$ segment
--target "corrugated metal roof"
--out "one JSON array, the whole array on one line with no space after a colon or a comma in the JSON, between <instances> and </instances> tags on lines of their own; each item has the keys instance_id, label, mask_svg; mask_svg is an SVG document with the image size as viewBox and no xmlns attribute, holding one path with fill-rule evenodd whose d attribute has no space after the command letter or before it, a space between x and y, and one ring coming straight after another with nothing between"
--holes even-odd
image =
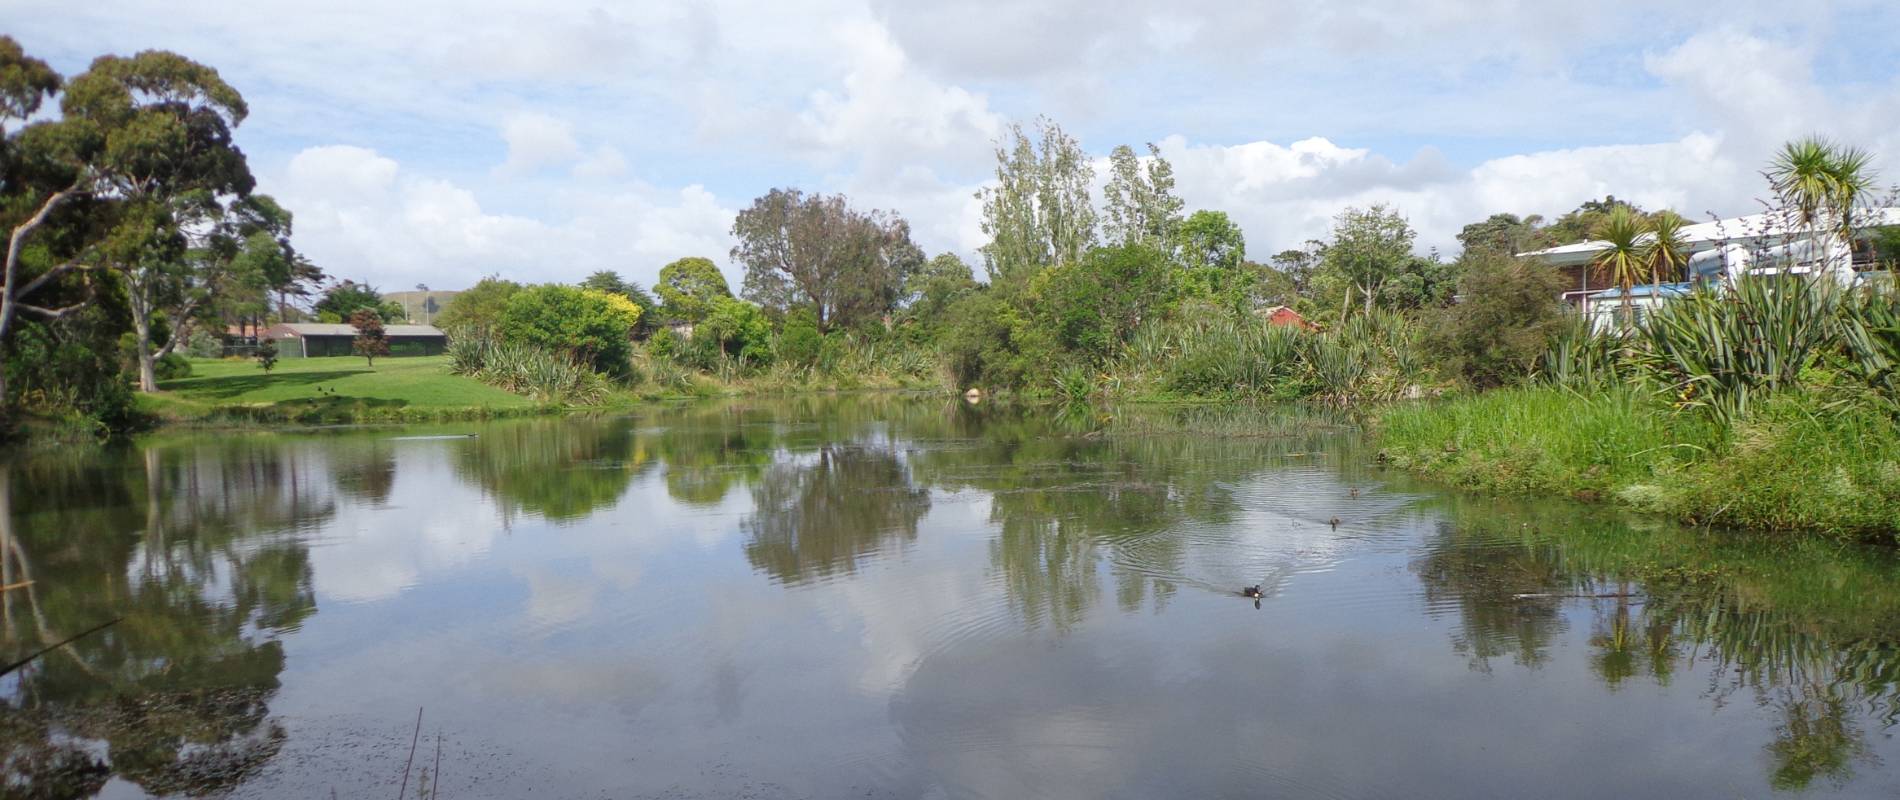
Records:
<instances>
[{"instance_id":1,"label":"corrugated metal roof","mask_svg":"<svg viewBox=\"0 0 1900 800\"><path fill-rule=\"evenodd\" d=\"M353 326L346 324L324 323L280 323L271 327L268 332L272 334L288 333L300 336L355 336L357 332ZM441 330L433 326L417 325L389 325L384 328L385 335L391 337L441 337L445 335Z\"/></svg>"}]
</instances>

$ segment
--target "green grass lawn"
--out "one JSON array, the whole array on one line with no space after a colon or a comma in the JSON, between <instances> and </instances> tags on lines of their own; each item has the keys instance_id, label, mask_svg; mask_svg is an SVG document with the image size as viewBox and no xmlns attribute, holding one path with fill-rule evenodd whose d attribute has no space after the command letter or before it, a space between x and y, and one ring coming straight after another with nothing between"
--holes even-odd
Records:
<instances>
[{"instance_id":1,"label":"green grass lawn","mask_svg":"<svg viewBox=\"0 0 1900 800\"><path fill-rule=\"evenodd\" d=\"M335 357L280 360L268 375L251 360L192 360L193 376L159 383L162 393L152 399L152 407L161 413L191 415L236 407L278 409L288 417L401 416L408 409L423 413L453 409L487 409L503 411L533 407L533 401L450 372L446 356L380 358L372 369L361 357Z\"/></svg>"}]
</instances>

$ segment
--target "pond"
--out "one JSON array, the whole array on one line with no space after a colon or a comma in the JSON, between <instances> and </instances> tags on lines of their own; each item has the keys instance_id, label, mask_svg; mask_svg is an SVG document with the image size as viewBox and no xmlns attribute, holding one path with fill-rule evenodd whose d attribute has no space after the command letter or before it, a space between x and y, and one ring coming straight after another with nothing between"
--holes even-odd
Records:
<instances>
[{"instance_id":1,"label":"pond","mask_svg":"<svg viewBox=\"0 0 1900 800\"><path fill-rule=\"evenodd\" d=\"M1452 493L1377 467L1374 447L1352 426L1299 411L1180 408L1071 413L890 396L847 396L661 407L630 415L314 433L164 436L118 450L77 449L0 462L0 610L6 663L30 659L0 679L6 796L479 797L1508 797L1900 795L1900 564L1890 552L1701 531L1560 501L1507 501Z\"/></svg>"}]
</instances>

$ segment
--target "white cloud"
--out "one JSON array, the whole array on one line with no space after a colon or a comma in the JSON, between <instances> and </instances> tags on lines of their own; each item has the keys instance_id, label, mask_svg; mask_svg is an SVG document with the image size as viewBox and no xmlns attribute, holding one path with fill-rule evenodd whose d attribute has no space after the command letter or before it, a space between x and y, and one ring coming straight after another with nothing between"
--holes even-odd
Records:
<instances>
[{"instance_id":1,"label":"white cloud","mask_svg":"<svg viewBox=\"0 0 1900 800\"><path fill-rule=\"evenodd\" d=\"M733 211L696 183L672 192L626 181L606 189L570 188L561 200L560 222L486 210L474 191L447 179L406 174L393 159L360 147L326 146L304 150L292 158L279 179L267 174L261 185L295 211L296 243L335 277L368 280L378 285L405 286L420 282L443 286L464 286L486 274L499 273L523 280L576 280L597 269L616 269L629 278L651 283L660 265L686 254L723 255Z\"/></svg>"},{"instance_id":2,"label":"white cloud","mask_svg":"<svg viewBox=\"0 0 1900 800\"><path fill-rule=\"evenodd\" d=\"M502 125L502 136L507 144L507 159L498 170L505 174L523 174L548 166L567 164L579 158L582 152L569 123L545 114L533 113L518 113L507 118Z\"/></svg>"},{"instance_id":3,"label":"white cloud","mask_svg":"<svg viewBox=\"0 0 1900 800\"><path fill-rule=\"evenodd\" d=\"M1446 246L1460 224L1499 211L1554 214L1605 193L1700 211L1749 211L1769 149L1789 136L1816 130L1885 153L1900 152L1900 88L1872 31L1900 23L1900 9L1866 0L1816 0L1795 15L1767 0L1737 0L1713 23L1704 5L1609 0L1587 8L1548 3L1381 0L1344 6L1270 0L1240 8L1210 0L948 4L890 0L649 0L621 5L555 0L530 9L493 0L222 7L132 0L14 15L22 44L70 73L100 53L167 47L214 65L250 98L254 113L237 134L263 184L298 212L298 243L334 273L456 285L493 270L528 280L567 279L604 266L649 280L656 266L689 253L723 259L732 208L776 185L848 193L856 205L902 212L926 249L971 252L981 241L973 192L988 175L990 143L1006 122L1050 112L1099 156L1118 143L1163 142L1191 206L1227 209L1245 223L1256 250L1284 248L1321 233L1342 205L1398 202L1431 243Z\"/></svg>"}]
</instances>

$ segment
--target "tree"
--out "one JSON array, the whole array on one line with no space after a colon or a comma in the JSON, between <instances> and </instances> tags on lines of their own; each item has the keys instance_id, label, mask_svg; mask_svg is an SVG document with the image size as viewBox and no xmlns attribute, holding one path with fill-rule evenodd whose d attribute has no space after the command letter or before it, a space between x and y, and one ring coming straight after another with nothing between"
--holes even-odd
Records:
<instances>
[{"instance_id":1,"label":"tree","mask_svg":"<svg viewBox=\"0 0 1900 800\"><path fill-rule=\"evenodd\" d=\"M254 354L259 367L268 374L273 370L279 355L275 340L270 338L262 338Z\"/></svg>"},{"instance_id":2,"label":"tree","mask_svg":"<svg viewBox=\"0 0 1900 800\"><path fill-rule=\"evenodd\" d=\"M580 287L625 297L641 309L641 319L635 330L635 336L643 338L650 331L656 318L656 311L658 304L651 295L636 282L625 280L616 272L611 270L597 271L581 282Z\"/></svg>"},{"instance_id":3,"label":"tree","mask_svg":"<svg viewBox=\"0 0 1900 800\"><path fill-rule=\"evenodd\" d=\"M1594 238L1601 240L1607 245L1592 260L1592 267L1601 278L1618 286L1622 296L1623 323L1627 326L1633 324L1634 311L1632 294L1634 285L1647 267L1642 238L1649 230L1647 220L1626 206L1614 207L1593 233Z\"/></svg>"},{"instance_id":4,"label":"tree","mask_svg":"<svg viewBox=\"0 0 1900 800\"><path fill-rule=\"evenodd\" d=\"M893 214L854 211L842 195L806 195L797 189L773 189L736 217L731 231L738 241L730 256L746 269L743 296L781 314L798 305L812 309L820 332L854 325L895 309L904 282L924 261L923 253L910 239L908 222Z\"/></svg>"},{"instance_id":5,"label":"tree","mask_svg":"<svg viewBox=\"0 0 1900 800\"><path fill-rule=\"evenodd\" d=\"M1509 255L1514 255L1545 247L1549 237L1540 228L1543 218L1534 214L1521 218L1511 213L1497 213L1480 222L1466 224L1456 236L1466 254L1482 252Z\"/></svg>"},{"instance_id":6,"label":"tree","mask_svg":"<svg viewBox=\"0 0 1900 800\"><path fill-rule=\"evenodd\" d=\"M1214 301L1227 308L1243 312L1251 303L1251 289L1258 275L1245 267L1245 240L1243 232L1224 212L1201 210L1195 212L1181 225L1172 241L1185 272L1184 291Z\"/></svg>"},{"instance_id":7,"label":"tree","mask_svg":"<svg viewBox=\"0 0 1900 800\"><path fill-rule=\"evenodd\" d=\"M248 197L254 183L243 155L234 144L231 134L249 112L243 98L212 69L170 52L145 51L131 57L103 56L69 83L62 98L62 114L95 124L106 136L92 191L118 199L128 210L102 261L125 279L136 336L141 391L156 391L154 361L172 346L153 347L153 320L166 313L176 341L183 341L199 307L219 291L228 275L229 262L209 246L187 256L190 245L204 243L205 232L219 230L226 214L241 210L226 207L226 198Z\"/></svg>"},{"instance_id":8,"label":"tree","mask_svg":"<svg viewBox=\"0 0 1900 800\"><path fill-rule=\"evenodd\" d=\"M1818 228L1850 245L1858 224L1856 213L1872 189L1875 175L1871 169L1871 155L1860 148L1840 145L1820 137L1806 137L1785 144L1764 174L1777 198L1798 224L1812 235Z\"/></svg>"},{"instance_id":9,"label":"tree","mask_svg":"<svg viewBox=\"0 0 1900 800\"><path fill-rule=\"evenodd\" d=\"M1685 278L1682 274L1688 262L1688 246L1681 229L1687 224L1685 219L1671 211L1665 210L1656 214L1651 231L1651 237L1642 247L1642 259L1649 267L1652 286L1659 287L1664 277L1674 280Z\"/></svg>"},{"instance_id":10,"label":"tree","mask_svg":"<svg viewBox=\"0 0 1900 800\"><path fill-rule=\"evenodd\" d=\"M1345 317L1356 293L1367 313L1372 309L1383 285L1401 272L1411 260L1415 232L1397 211L1383 205L1374 205L1366 209L1348 208L1335 217L1332 239L1320 252L1320 269L1341 294L1341 320Z\"/></svg>"},{"instance_id":11,"label":"tree","mask_svg":"<svg viewBox=\"0 0 1900 800\"><path fill-rule=\"evenodd\" d=\"M1294 294L1304 296L1312 291L1313 276L1320 263L1319 253L1323 246L1321 241L1309 241L1306 249L1290 249L1281 251L1270 257L1270 267L1288 277Z\"/></svg>"},{"instance_id":12,"label":"tree","mask_svg":"<svg viewBox=\"0 0 1900 800\"><path fill-rule=\"evenodd\" d=\"M1543 264L1519 260L1498 248L1470 248L1462 259L1461 302L1429 313L1425 344L1447 368L1475 387L1496 387L1528 377L1547 348L1551 336L1564 321L1563 305L1559 299L1565 280L1558 272Z\"/></svg>"},{"instance_id":13,"label":"tree","mask_svg":"<svg viewBox=\"0 0 1900 800\"><path fill-rule=\"evenodd\" d=\"M1147 246L1133 246L1093 248L1081 261L1054 267L1037 274L1030 284L1027 311L1040 333L1051 336L1062 349L1098 363L1114 354L1152 310L1166 307L1174 293L1172 265L1163 253Z\"/></svg>"},{"instance_id":14,"label":"tree","mask_svg":"<svg viewBox=\"0 0 1900 800\"><path fill-rule=\"evenodd\" d=\"M11 350L16 321L22 313L49 323L83 309L94 297L89 283L77 297L57 297L65 275L81 268L99 236L97 229L88 230L74 207L89 197L92 174L84 161L97 150L97 133L75 121L43 121L10 131L9 124L26 122L63 86L63 79L42 60L28 56L10 36L0 36L0 214L9 232L3 272L0 276L0 349ZM0 370L0 409L8 402L6 370ZM52 234L34 239L42 231Z\"/></svg>"},{"instance_id":15,"label":"tree","mask_svg":"<svg viewBox=\"0 0 1900 800\"><path fill-rule=\"evenodd\" d=\"M344 320L351 319L356 311L366 309L379 314L387 323L404 319L404 312L399 304L385 301L379 291L369 284L355 282L347 279L329 290L316 304L314 308L320 314L328 314Z\"/></svg>"},{"instance_id":16,"label":"tree","mask_svg":"<svg viewBox=\"0 0 1900 800\"><path fill-rule=\"evenodd\" d=\"M629 369L632 350L631 335L639 320L641 310L624 296L554 284L525 288L510 297L499 319L497 330L504 339L522 342L570 354L608 375L625 376Z\"/></svg>"},{"instance_id":17,"label":"tree","mask_svg":"<svg viewBox=\"0 0 1900 800\"><path fill-rule=\"evenodd\" d=\"M349 324L357 330L352 343L352 349L355 354L365 357L371 367L376 356L387 356L390 352L387 338L381 316L373 310L366 308L360 308L352 312Z\"/></svg>"},{"instance_id":18,"label":"tree","mask_svg":"<svg viewBox=\"0 0 1900 800\"><path fill-rule=\"evenodd\" d=\"M523 289L522 285L490 275L452 298L437 320L438 327L457 335L484 335L495 329L510 298Z\"/></svg>"},{"instance_id":19,"label":"tree","mask_svg":"<svg viewBox=\"0 0 1900 800\"><path fill-rule=\"evenodd\" d=\"M1018 123L1011 126L1008 147L1000 142L996 149L996 186L984 188L976 194L982 202L982 231L992 239L981 250L991 279L1027 273L1054 264L1075 262L1095 241L1096 214L1089 190L1094 175L1092 162L1077 142L1047 118L1039 118L1037 125L1040 145L1033 143Z\"/></svg>"},{"instance_id":20,"label":"tree","mask_svg":"<svg viewBox=\"0 0 1900 800\"><path fill-rule=\"evenodd\" d=\"M1173 194L1174 182L1171 166L1154 144L1149 143L1149 162L1145 165L1128 145L1117 146L1110 155L1110 176L1105 189L1106 218L1103 230L1109 243L1119 245L1140 245L1163 250L1174 247L1182 221L1183 202Z\"/></svg>"},{"instance_id":21,"label":"tree","mask_svg":"<svg viewBox=\"0 0 1900 800\"><path fill-rule=\"evenodd\" d=\"M906 304L906 318L931 328L939 324L948 308L961 296L978 288L972 269L957 254L945 252L935 257L907 277L902 293Z\"/></svg>"},{"instance_id":22,"label":"tree","mask_svg":"<svg viewBox=\"0 0 1900 800\"><path fill-rule=\"evenodd\" d=\"M732 297L728 283L717 267L708 259L701 257L686 257L667 264L659 272L659 282L653 287L662 304L662 311L672 319L692 323L702 320L710 313L715 299Z\"/></svg>"}]
</instances>

